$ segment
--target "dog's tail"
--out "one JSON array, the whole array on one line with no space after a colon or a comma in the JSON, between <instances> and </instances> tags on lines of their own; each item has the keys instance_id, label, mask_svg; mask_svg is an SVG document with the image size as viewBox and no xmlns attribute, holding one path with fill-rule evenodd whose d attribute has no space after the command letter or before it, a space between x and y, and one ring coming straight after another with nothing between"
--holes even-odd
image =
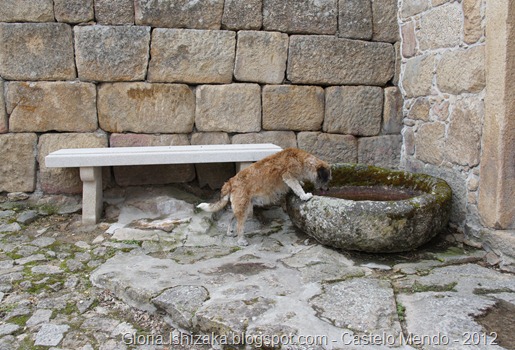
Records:
<instances>
[{"instance_id":1,"label":"dog's tail","mask_svg":"<svg viewBox=\"0 0 515 350\"><path fill-rule=\"evenodd\" d=\"M219 201L212 203L202 203L198 205L197 204L197 208L201 209L207 212L216 212L224 208L228 203L230 199L230 196L231 188L229 183L227 183L222 187L221 194L221 198Z\"/></svg>"}]
</instances>

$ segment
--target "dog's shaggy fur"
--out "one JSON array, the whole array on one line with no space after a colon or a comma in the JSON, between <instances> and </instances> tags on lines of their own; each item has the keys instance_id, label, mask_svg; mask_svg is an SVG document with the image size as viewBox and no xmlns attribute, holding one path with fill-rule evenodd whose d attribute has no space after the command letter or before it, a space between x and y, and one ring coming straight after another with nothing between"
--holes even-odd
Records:
<instances>
[{"instance_id":1,"label":"dog's shaggy fur","mask_svg":"<svg viewBox=\"0 0 515 350\"><path fill-rule=\"evenodd\" d=\"M238 244L243 245L249 244L244 237L244 227L246 219L252 215L253 204L260 206L277 203L290 189L303 200L309 200L313 195L304 191L302 185L304 181L312 182L317 189L326 189L331 177L331 172L329 164L302 150L293 148L289 148L261 160L242 170L224 184L221 190L221 199L214 203L201 203L197 207L209 212L215 212L224 208L230 200L237 225ZM232 224L232 219L227 230L228 235L233 235Z\"/></svg>"}]
</instances>

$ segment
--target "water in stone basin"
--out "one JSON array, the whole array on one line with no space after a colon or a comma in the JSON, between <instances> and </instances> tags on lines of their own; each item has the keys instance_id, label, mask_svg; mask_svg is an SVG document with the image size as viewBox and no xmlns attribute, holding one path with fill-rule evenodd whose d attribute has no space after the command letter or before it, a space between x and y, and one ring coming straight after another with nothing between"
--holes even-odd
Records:
<instances>
[{"instance_id":1,"label":"water in stone basin","mask_svg":"<svg viewBox=\"0 0 515 350\"><path fill-rule=\"evenodd\" d=\"M356 201L363 201L367 200L372 201L392 201L409 199L423 194L423 192L401 187L379 186L343 186L341 187L334 187L327 191L316 191L315 194L321 196L332 197Z\"/></svg>"}]
</instances>

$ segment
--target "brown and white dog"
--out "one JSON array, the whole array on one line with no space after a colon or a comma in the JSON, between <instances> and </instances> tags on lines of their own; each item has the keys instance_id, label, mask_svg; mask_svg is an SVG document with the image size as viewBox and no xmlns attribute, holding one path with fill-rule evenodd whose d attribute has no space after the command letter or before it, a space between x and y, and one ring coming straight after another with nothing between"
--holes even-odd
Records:
<instances>
[{"instance_id":1,"label":"brown and white dog","mask_svg":"<svg viewBox=\"0 0 515 350\"><path fill-rule=\"evenodd\" d=\"M243 245L249 245L244 236L244 227L246 219L252 215L253 205L260 206L277 203L290 189L303 200L308 200L314 195L305 192L302 187L304 180L313 183L316 189L326 189L331 177L331 170L329 164L302 150L293 148L289 148L261 160L242 170L224 184L221 190L221 199L214 203L201 203L196 207L209 212L215 212L224 208L231 201L233 213L237 221L238 244ZM232 219L227 230L228 236L233 236Z\"/></svg>"}]
</instances>

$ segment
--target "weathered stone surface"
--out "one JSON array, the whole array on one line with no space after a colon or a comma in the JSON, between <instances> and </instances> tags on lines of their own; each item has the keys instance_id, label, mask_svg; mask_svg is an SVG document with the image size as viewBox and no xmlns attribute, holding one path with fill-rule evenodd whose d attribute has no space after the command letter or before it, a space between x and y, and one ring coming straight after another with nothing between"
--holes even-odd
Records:
<instances>
[{"instance_id":1,"label":"weathered stone surface","mask_svg":"<svg viewBox=\"0 0 515 350\"><path fill-rule=\"evenodd\" d=\"M408 98L413 97L429 95L431 92L432 83L434 72L434 65L435 59L433 55L429 54L428 55L418 56L407 60L404 73L402 77L402 85Z\"/></svg>"},{"instance_id":2,"label":"weathered stone surface","mask_svg":"<svg viewBox=\"0 0 515 350\"><path fill-rule=\"evenodd\" d=\"M64 131L85 132L97 130L96 91L95 85L89 83L75 82L12 82L7 85L6 103L7 111L10 115L9 125L10 131L17 132L35 131L39 132L54 131Z\"/></svg>"},{"instance_id":3,"label":"weathered stone surface","mask_svg":"<svg viewBox=\"0 0 515 350\"><path fill-rule=\"evenodd\" d=\"M196 116L195 122L196 126L199 131L249 132L256 132L261 130L261 87L257 84L229 84L227 85L205 85L201 86L196 89Z\"/></svg>"},{"instance_id":4,"label":"weathered stone surface","mask_svg":"<svg viewBox=\"0 0 515 350\"><path fill-rule=\"evenodd\" d=\"M135 166L124 166L114 167L113 171L116 183L120 186L154 184L162 184L192 181L195 177L195 170L193 164L181 164L177 165L157 165ZM156 135L134 134L112 134L110 138L110 147L130 147L153 146L186 145L190 145L187 135Z\"/></svg>"},{"instance_id":5,"label":"weathered stone surface","mask_svg":"<svg viewBox=\"0 0 515 350\"><path fill-rule=\"evenodd\" d=\"M198 182L201 187L207 185L212 189L216 189L221 188L226 181L235 174L235 168L233 163L210 163L208 164L195 164ZM191 137L191 144L195 145L231 144L231 142L228 134L220 132L210 132L208 133L194 133Z\"/></svg>"},{"instance_id":6,"label":"weathered stone surface","mask_svg":"<svg viewBox=\"0 0 515 350\"><path fill-rule=\"evenodd\" d=\"M223 28L234 30L247 30L251 29L258 30L262 27L262 0L225 0L222 21Z\"/></svg>"},{"instance_id":7,"label":"weathered stone surface","mask_svg":"<svg viewBox=\"0 0 515 350\"><path fill-rule=\"evenodd\" d=\"M332 179L329 185L333 189L351 184L357 186L396 187L400 182L404 188L413 190L422 191L422 195L400 200L351 200L328 196L315 196L307 202L292 194L287 196L286 209L292 221L297 227L322 244L340 249L387 253L413 250L436 236L448 223L450 214L452 193L450 187L442 180L425 175L385 169L357 164L333 164L332 169Z\"/></svg>"},{"instance_id":8,"label":"weathered stone surface","mask_svg":"<svg viewBox=\"0 0 515 350\"><path fill-rule=\"evenodd\" d=\"M440 49L441 48L457 46L461 41L463 22L463 16L460 4L455 2L436 7L422 15L420 19L420 28L416 34L419 44L420 50Z\"/></svg>"},{"instance_id":9,"label":"weathered stone surface","mask_svg":"<svg viewBox=\"0 0 515 350\"><path fill-rule=\"evenodd\" d=\"M324 92L322 88L317 86L304 86L290 85L270 86L263 87L263 129L268 130L280 130L311 131L320 130L324 115Z\"/></svg>"},{"instance_id":10,"label":"weathered stone surface","mask_svg":"<svg viewBox=\"0 0 515 350\"><path fill-rule=\"evenodd\" d=\"M273 306L274 301L266 298L259 297L246 300L236 300L230 301L206 303L195 315L195 322L201 331L208 333L214 332L228 337L232 334L237 334L243 332L248 324L263 314Z\"/></svg>"},{"instance_id":11,"label":"weathered stone surface","mask_svg":"<svg viewBox=\"0 0 515 350\"><path fill-rule=\"evenodd\" d=\"M401 44L402 54L403 57L408 58L412 57L416 54L417 44L415 33L415 21L410 21L401 26L401 30L402 42Z\"/></svg>"},{"instance_id":12,"label":"weathered stone surface","mask_svg":"<svg viewBox=\"0 0 515 350\"><path fill-rule=\"evenodd\" d=\"M94 3L95 13L95 17L98 24L110 25L123 24L134 24L135 20L134 15L134 0L95 0Z\"/></svg>"},{"instance_id":13,"label":"weathered stone surface","mask_svg":"<svg viewBox=\"0 0 515 350\"><path fill-rule=\"evenodd\" d=\"M461 171L456 168L451 168L429 164L418 161L413 163L407 163L407 170L418 172L422 172L445 180L452 189L452 204L450 222L456 225L461 225L465 219L467 208L467 196L466 179ZM440 147L439 139L436 146Z\"/></svg>"},{"instance_id":14,"label":"weathered stone surface","mask_svg":"<svg viewBox=\"0 0 515 350\"><path fill-rule=\"evenodd\" d=\"M219 29L221 24L222 15L224 4L224 0L198 0L194 1L188 0L164 1L144 0L135 0L134 4L135 8L135 16L136 24L141 25L148 25L154 27L177 28L204 29Z\"/></svg>"},{"instance_id":15,"label":"weathered stone surface","mask_svg":"<svg viewBox=\"0 0 515 350\"><path fill-rule=\"evenodd\" d=\"M235 62L234 75L237 80L273 84L279 84L283 82L285 76L288 47L288 35L283 33L273 32L245 31L238 32L237 47Z\"/></svg>"},{"instance_id":16,"label":"weathered stone surface","mask_svg":"<svg viewBox=\"0 0 515 350\"><path fill-rule=\"evenodd\" d=\"M447 133L447 139L445 145L445 156L447 160L455 164L472 167L478 164L480 155L482 117L484 114L483 102L475 98L465 98L457 101L451 114L450 121Z\"/></svg>"},{"instance_id":17,"label":"weathered stone surface","mask_svg":"<svg viewBox=\"0 0 515 350\"><path fill-rule=\"evenodd\" d=\"M0 108L0 134L9 132L8 131L8 120L7 115L4 108ZM3 93L1 97L0 95L0 105L2 105L4 104ZM1 81L0 84L0 88L3 88L2 85Z\"/></svg>"},{"instance_id":18,"label":"weathered stone surface","mask_svg":"<svg viewBox=\"0 0 515 350\"><path fill-rule=\"evenodd\" d=\"M419 160L436 165L438 165L442 162L445 143L445 126L443 123L436 122L432 123L426 123L420 126L416 134L415 142L416 152L416 156Z\"/></svg>"},{"instance_id":19,"label":"weathered stone surface","mask_svg":"<svg viewBox=\"0 0 515 350\"><path fill-rule=\"evenodd\" d=\"M420 98L415 99L408 112L408 118L415 120L429 121L430 104L428 99L423 97L418 97Z\"/></svg>"},{"instance_id":20,"label":"weathered stone surface","mask_svg":"<svg viewBox=\"0 0 515 350\"><path fill-rule=\"evenodd\" d=\"M0 9L0 22L49 22L54 21L53 2L52 0L4 0Z\"/></svg>"},{"instance_id":21,"label":"weathered stone surface","mask_svg":"<svg viewBox=\"0 0 515 350\"><path fill-rule=\"evenodd\" d=\"M438 65L436 70L437 80L437 85L442 92L453 94L460 94L466 92L475 93L479 92L486 86L485 71L485 61L484 46L477 46L466 50L452 51L444 53L441 60Z\"/></svg>"},{"instance_id":22,"label":"weathered stone surface","mask_svg":"<svg viewBox=\"0 0 515 350\"><path fill-rule=\"evenodd\" d=\"M515 132L515 98L513 93L515 89L515 80L512 78L515 70L512 59L515 55L515 10L514 3L510 1L500 1L491 6L487 6L487 19L488 39L486 44L487 70L488 80L485 99L485 114L482 141L481 170L481 181L479 191L479 209L481 218L488 227L498 229L515 229L515 142L514 138Z\"/></svg>"},{"instance_id":23,"label":"weathered stone surface","mask_svg":"<svg viewBox=\"0 0 515 350\"><path fill-rule=\"evenodd\" d=\"M58 22L76 23L92 21L94 18L93 0L54 0L54 7L55 17Z\"/></svg>"},{"instance_id":24,"label":"weathered stone surface","mask_svg":"<svg viewBox=\"0 0 515 350\"><path fill-rule=\"evenodd\" d=\"M70 327L67 325L63 325L51 324L47 323L42 325L42 326L36 335L34 345L37 346L56 346L60 343L64 336L64 333L66 333Z\"/></svg>"},{"instance_id":25,"label":"weathered stone surface","mask_svg":"<svg viewBox=\"0 0 515 350\"><path fill-rule=\"evenodd\" d=\"M383 136L369 137L358 138L358 163L394 169L399 168L400 164L401 149L402 143L402 135L387 135Z\"/></svg>"},{"instance_id":26,"label":"weathered stone surface","mask_svg":"<svg viewBox=\"0 0 515 350\"><path fill-rule=\"evenodd\" d=\"M36 166L35 151L37 142L37 138L36 134L28 133L21 133L17 134L0 134L0 148L2 151L0 154L0 192L30 192L34 191L36 182Z\"/></svg>"},{"instance_id":27,"label":"weathered stone surface","mask_svg":"<svg viewBox=\"0 0 515 350\"><path fill-rule=\"evenodd\" d=\"M259 133L236 134L232 138L232 144L245 144L268 143L272 143L279 146L284 149L290 147L297 148L296 134L292 131L263 131Z\"/></svg>"},{"instance_id":28,"label":"weathered stone surface","mask_svg":"<svg viewBox=\"0 0 515 350\"><path fill-rule=\"evenodd\" d=\"M5 133L8 131L8 121L6 112L5 108L1 107L0 108L0 134ZM0 93L0 106L5 106L4 95L3 93ZM0 91L4 91L4 82L1 78L0 81Z\"/></svg>"},{"instance_id":29,"label":"weathered stone surface","mask_svg":"<svg viewBox=\"0 0 515 350\"><path fill-rule=\"evenodd\" d=\"M26 326L31 327L37 326L38 325L42 323L48 323L52 314L53 311L49 309L39 309L34 312L34 314L26 321Z\"/></svg>"},{"instance_id":30,"label":"weathered stone surface","mask_svg":"<svg viewBox=\"0 0 515 350\"><path fill-rule=\"evenodd\" d=\"M24 23L0 23L0 74L4 79L15 80L64 80L76 78L74 61L73 42L71 27L67 24L43 23L28 24Z\"/></svg>"},{"instance_id":31,"label":"weathered stone surface","mask_svg":"<svg viewBox=\"0 0 515 350\"><path fill-rule=\"evenodd\" d=\"M378 87L364 86L339 86L326 88L325 111L325 117L323 127L323 132L368 136L378 135L381 127L381 118L383 107L383 89Z\"/></svg>"},{"instance_id":32,"label":"weathered stone surface","mask_svg":"<svg viewBox=\"0 0 515 350\"><path fill-rule=\"evenodd\" d=\"M166 290L157 297L151 300L157 307L165 310L171 317L174 324L184 328L192 328L192 320L195 314L205 301L209 299L209 292L203 286L178 286Z\"/></svg>"},{"instance_id":33,"label":"weathered stone surface","mask_svg":"<svg viewBox=\"0 0 515 350\"><path fill-rule=\"evenodd\" d=\"M431 5L430 1L426 0L405 0L401 2L401 7L400 11L401 15L402 18L406 18L422 12L428 9Z\"/></svg>"},{"instance_id":34,"label":"weathered stone surface","mask_svg":"<svg viewBox=\"0 0 515 350\"><path fill-rule=\"evenodd\" d=\"M394 64L394 74L391 80L391 84L395 86L399 86L399 82L401 73L402 60L401 47L401 41L396 41L393 45L395 55Z\"/></svg>"},{"instance_id":35,"label":"weathered stone surface","mask_svg":"<svg viewBox=\"0 0 515 350\"><path fill-rule=\"evenodd\" d=\"M290 43L287 73L288 79L294 83L310 84L349 85L359 84L366 85L383 85L391 79L394 73L394 66L395 54L393 46L387 43L358 41L328 36L312 36L296 35L290 37Z\"/></svg>"},{"instance_id":36,"label":"weathered stone surface","mask_svg":"<svg viewBox=\"0 0 515 350\"><path fill-rule=\"evenodd\" d=\"M505 268L505 271L509 271L513 272L515 269L515 230L505 230L485 229L481 231L481 237L484 237L486 243L493 251L502 256L501 268Z\"/></svg>"},{"instance_id":37,"label":"weathered stone surface","mask_svg":"<svg viewBox=\"0 0 515 350\"><path fill-rule=\"evenodd\" d=\"M398 87L388 87L384 89L384 104L383 111L382 134L398 134L401 132L403 125L403 98L401 93Z\"/></svg>"},{"instance_id":38,"label":"weathered stone surface","mask_svg":"<svg viewBox=\"0 0 515 350\"><path fill-rule=\"evenodd\" d=\"M232 79L236 41L234 32L228 31L213 31L169 29L155 29L152 34L151 59L149 65L148 80L154 82L182 82L195 84L200 83L230 83Z\"/></svg>"},{"instance_id":39,"label":"weathered stone surface","mask_svg":"<svg viewBox=\"0 0 515 350\"><path fill-rule=\"evenodd\" d=\"M153 84L142 82L133 83L108 83L100 85L98 89L98 106L99 122L102 129L109 132L162 133L192 133L195 114L195 95L188 86L183 84Z\"/></svg>"},{"instance_id":40,"label":"weathered stone surface","mask_svg":"<svg viewBox=\"0 0 515 350\"><path fill-rule=\"evenodd\" d=\"M373 40L393 43L399 40L399 26L397 22L398 0L372 0L373 28Z\"/></svg>"},{"instance_id":41,"label":"weathered stone surface","mask_svg":"<svg viewBox=\"0 0 515 350\"><path fill-rule=\"evenodd\" d=\"M484 30L481 23L482 19L481 14L481 0L464 0L462 3L464 18L464 41L469 44L472 44L478 41L484 34Z\"/></svg>"},{"instance_id":42,"label":"weathered stone surface","mask_svg":"<svg viewBox=\"0 0 515 350\"><path fill-rule=\"evenodd\" d=\"M367 0L363 1L359 0L339 0L338 10L339 8L338 29L338 36L353 39L357 39L368 40L372 38L373 29L372 18L372 6L371 1Z\"/></svg>"},{"instance_id":43,"label":"weathered stone surface","mask_svg":"<svg viewBox=\"0 0 515 350\"><path fill-rule=\"evenodd\" d=\"M395 329L400 332L400 325L397 317L396 306L394 298L393 290L389 282L366 278L357 278L344 281L325 285L322 293L311 300L311 304L314 309L321 313L321 316L329 320L338 327L346 328L361 332L369 332L373 334L379 334L386 330L390 331ZM363 293L368 296L366 302L362 297Z\"/></svg>"},{"instance_id":44,"label":"weathered stone surface","mask_svg":"<svg viewBox=\"0 0 515 350\"><path fill-rule=\"evenodd\" d=\"M436 100L432 106L431 111L433 116L442 121L446 121L449 115L449 108L450 104L449 101L445 100L440 100L442 101Z\"/></svg>"},{"instance_id":45,"label":"weathered stone surface","mask_svg":"<svg viewBox=\"0 0 515 350\"><path fill-rule=\"evenodd\" d=\"M80 179L78 168L46 168L44 159L49 153L64 148L85 148L108 147L107 135L96 133L68 133L54 134L48 133L40 136L38 146L38 159L40 171L40 179L41 189L47 193L80 193L82 190L82 183ZM104 179L108 173L104 172Z\"/></svg>"},{"instance_id":46,"label":"weathered stone surface","mask_svg":"<svg viewBox=\"0 0 515 350\"><path fill-rule=\"evenodd\" d=\"M403 143L406 154L410 155L414 155L415 151L415 137L414 133L413 128L409 127L405 128L403 134L402 133L403 139Z\"/></svg>"},{"instance_id":47,"label":"weathered stone surface","mask_svg":"<svg viewBox=\"0 0 515 350\"><path fill-rule=\"evenodd\" d=\"M406 309L406 325L409 332L417 335L426 334L438 334L436 328L442 318L446 320L446 334L449 339L457 339L465 333L469 332L473 334L483 332L483 328L477 322L476 317L483 314L502 298L500 291L505 290L513 290L514 286L513 278L508 275L473 264L458 265L432 269L430 273L424 276L418 276L414 275L401 282L398 287L408 291L398 295L399 300ZM486 349L497 348L490 344L492 334L483 334L485 339L478 345L477 349ZM430 291L414 293L409 293L409 290L416 285L421 289L441 289L441 291Z\"/></svg>"},{"instance_id":48,"label":"weathered stone surface","mask_svg":"<svg viewBox=\"0 0 515 350\"><path fill-rule=\"evenodd\" d=\"M76 26L74 29L77 66L79 77L84 80L101 81L121 81L142 80L146 77L147 64L149 53L150 27L132 26Z\"/></svg>"},{"instance_id":49,"label":"weathered stone surface","mask_svg":"<svg viewBox=\"0 0 515 350\"><path fill-rule=\"evenodd\" d=\"M357 155L357 151L358 141L353 135L345 135L331 134L316 132L302 132L297 135L298 148L305 150L328 162L335 163L347 162L352 163L356 163L358 158Z\"/></svg>"},{"instance_id":50,"label":"weathered stone surface","mask_svg":"<svg viewBox=\"0 0 515 350\"><path fill-rule=\"evenodd\" d=\"M263 28L266 30L293 33L326 34L335 34L337 29L337 0L308 0L304 1L288 0L263 0Z\"/></svg>"}]
</instances>

